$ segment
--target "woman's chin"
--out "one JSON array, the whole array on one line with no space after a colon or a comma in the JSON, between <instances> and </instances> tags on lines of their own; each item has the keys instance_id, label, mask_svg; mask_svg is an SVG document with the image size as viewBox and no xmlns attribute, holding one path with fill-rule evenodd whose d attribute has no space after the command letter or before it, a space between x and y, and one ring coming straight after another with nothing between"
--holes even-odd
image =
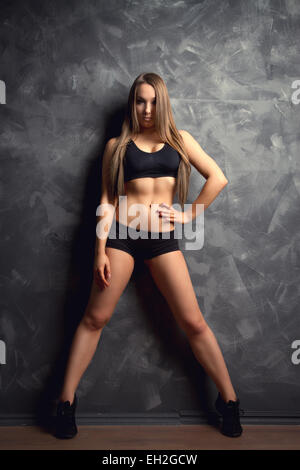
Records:
<instances>
[{"instance_id":1,"label":"woman's chin","mask_svg":"<svg viewBox=\"0 0 300 470\"><path fill-rule=\"evenodd\" d=\"M154 127L154 122L153 120L147 121L143 119L140 121L140 125L145 128L150 128Z\"/></svg>"}]
</instances>

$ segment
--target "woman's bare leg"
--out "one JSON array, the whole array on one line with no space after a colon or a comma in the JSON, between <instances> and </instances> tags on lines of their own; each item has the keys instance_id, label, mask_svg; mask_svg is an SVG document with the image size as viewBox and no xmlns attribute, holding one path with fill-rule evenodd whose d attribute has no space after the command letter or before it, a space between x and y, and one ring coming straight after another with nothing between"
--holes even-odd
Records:
<instances>
[{"instance_id":1,"label":"woman's bare leg","mask_svg":"<svg viewBox=\"0 0 300 470\"><path fill-rule=\"evenodd\" d=\"M193 352L196 358L215 383L224 401L232 400L235 401L237 397L233 387L225 361L219 345L213 332L205 320L199 307L198 303L190 277L186 262L181 251L174 251L153 258L145 261L155 282L167 301L173 313L178 324L186 333Z\"/></svg>"},{"instance_id":2,"label":"woman's bare leg","mask_svg":"<svg viewBox=\"0 0 300 470\"><path fill-rule=\"evenodd\" d=\"M111 280L109 286L101 289L93 280L90 297L83 317L76 330L71 346L65 374L64 381L59 398L62 402L69 400L71 404L73 403L75 391L96 350L103 329L110 319L114 311L115 307L131 276L134 266L134 258L127 252L110 247L106 247L106 253L110 260L111 272Z\"/></svg>"}]
</instances>

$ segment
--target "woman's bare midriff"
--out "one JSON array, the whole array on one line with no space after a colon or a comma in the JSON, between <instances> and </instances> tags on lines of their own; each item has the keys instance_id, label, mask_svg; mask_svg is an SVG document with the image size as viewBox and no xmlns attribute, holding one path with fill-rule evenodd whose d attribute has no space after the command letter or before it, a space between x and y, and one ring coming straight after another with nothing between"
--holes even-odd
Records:
<instances>
[{"instance_id":1,"label":"woman's bare midriff","mask_svg":"<svg viewBox=\"0 0 300 470\"><path fill-rule=\"evenodd\" d=\"M125 183L125 192L126 198L122 199L116 210L116 220L128 226L135 219L140 218L140 223L134 225L134 229L147 231L162 232L174 230L174 223L164 219L156 211L157 207L151 209L151 205L165 203L171 207L175 194L176 178L171 177L159 177L155 178L149 177L136 178ZM134 203L143 205L139 207L133 207ZM129 216L130 206L132 211ZM139 211L141 207L141 213Z\"/></svg>"}]
</instances>

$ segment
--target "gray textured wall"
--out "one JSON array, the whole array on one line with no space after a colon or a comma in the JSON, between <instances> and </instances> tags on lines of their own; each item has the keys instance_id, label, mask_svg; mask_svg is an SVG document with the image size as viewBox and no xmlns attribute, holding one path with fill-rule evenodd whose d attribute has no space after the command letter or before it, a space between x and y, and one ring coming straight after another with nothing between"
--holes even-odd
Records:
<instances>
[{"instance_id":1,"label":"gray textured wall","mask_svg":"<svg viewBox=\"0 0 300 470\"><path fill-rule=\"evenodd\" d=\"M42 414L47 402L58 393L70 342L87 302L91 281L95 231L95 213L100 195L101 158L106 139L119 134L125 104L133 79L143 71L155 71L167 82L177 128L188 130L223 169L229 183L205 213L205 237L203 250L184 252L200 307L220 344L235 388L248 417L258 417L262 422L270 416L299 418L300 372L295 340L300 340L299 295L299 118L300 106L292 100L293 82L300 79L300 5L297 0L223 1L72 1L24 1L20 2L1 2L0 78L6 85L6 104L0 105L1 205L1 297L0 330L1 350L0 407L1 422L29 422L33 416ZM111 320L103 332L96 353L79 386L78 422L90 422L102 418L109 423L156 420L191 422L212 406L217 390L194 357L187 340L145 268L137 265ZM195 200L205 180L193 167L188 203Z\"/></svg>"}]
</instances>

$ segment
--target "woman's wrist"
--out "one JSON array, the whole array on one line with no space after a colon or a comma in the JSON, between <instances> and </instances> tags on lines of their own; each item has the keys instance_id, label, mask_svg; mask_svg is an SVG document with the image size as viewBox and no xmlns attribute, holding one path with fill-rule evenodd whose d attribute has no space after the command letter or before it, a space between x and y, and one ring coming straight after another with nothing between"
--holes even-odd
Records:
<instances>
[{"instance_id":1,"label":"woman's wrist","mask_svg":"<svg viewBox=\"0 0 300 470\"><path fill-rule=\"evenodd\" d=\"M100 248L95 250L95 256L98 257L103 256L105 253L105 246L104 248Z\"/></svg>"},{"instance_id":2,"label":"woman's wrist","mask_svg":"<svg viewBox=\"0 0 300 470\"><path fill-rule=\"evenodd\" d=\"M103 243L103 240L99 240L97 237L95 247L95 256L100 256L104 254L105 254L105 244L107 243Z\"/></svg>"}]
</instances>

